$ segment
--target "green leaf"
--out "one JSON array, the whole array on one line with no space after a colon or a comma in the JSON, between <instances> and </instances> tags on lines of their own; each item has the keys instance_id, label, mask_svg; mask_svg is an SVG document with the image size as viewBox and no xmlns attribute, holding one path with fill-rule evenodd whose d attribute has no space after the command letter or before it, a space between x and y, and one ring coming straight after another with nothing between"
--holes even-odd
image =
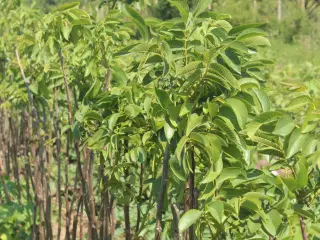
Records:
<instances>
[{"instance_id":1,"label":"green leaf","mask_svg":"<svg viewBox=\"0 0 320 240\"><path fill-rule=\"evenodd\" d=\"M224 205L222 201L213 201L208 205L208 209L213 218L219 223L221 224L226 218L226 216L224 214Z\"/></svg>"},{"instance_id":2,"label":"green leaf","mask_svg":"<svg viewBox=\"0 0 320 240\"><path fill-rule=\"evenodd\" d=\"M70 18L73 18L72 23L75 21L76 24L74 25L82 25L81 21L82 22L85 24L91 24L90 16L86 11L76 8L78 9L73 8L68 11L68 15L72 17Z\"/></svg>"},{"instance_id":3,"label":"green leaf","mask_svg":"<svg viewBox=\"0 0 320 240\"><path fill-rule=\"evenodd\" d=\"M216 21L215 21L214 25L219 28L223 28L226 32L229 32L232 28L231 24L228 22L224 20L218 20Z\"/></svg>"},{"instance_id":4,"label":"green leaf","mask_svg":"<svg viewBox=\"0 0 320 240\"><path fill-rule=\"evenodd\" d=\"M316 109L315 108L313 104L310 104L306 113L306 115L303 123L301 129L301 133L307 133L313 131L317 126L320 121L320 115L315 112Z\"/></svg>"},{"instance_id":5,"label":"green leaf","mask_svg":"<svg viewBox=\"0 0 320 240\"><path fill-rule=\"evenodd\" d=\"M305 216L303 217L314 219L315 215L314 211L305 205L299 204L293 204L293 208L295 212L302 216Z\"/></svg>"},{"instance_id":6,"label":"green leaf","mask_svg":"<svg viewBox=\"0 0 320 240\"><path fill-rule=\"evenodd\" d=\"M234 27L232 29L230 32L231 35L236 34L240 32L243 32L245 30L254 28L258 28L263 26L267 24L263 23L254 23L252 24L245 24Z\"/></svg>"},{"instance_id":7,"label":"green leaf","mask_svg":"<svg viewBox=\"0 0 320 240\"><path fill-rule=\"evenodd\" d=\"M172 103L170 99L169 94L164 90L157 88L156 87L155 91L158 102L159 102L163 109L167 110L169 105L172 105Z\"/></svg>"},{"instance_id":8,"label":"green leaf","mask_svg":"<svg viewBox=\"0 0 320 240\"><path fill-rule=\"evenodd\" d=\"M320 223L312 223L310 226L310 230L309 228L310 233L314 235L319 238L320 236Z\"/></svg>"},{"instance_id":9,"label":"green leaf","mask_svg":"<svg viewBox=\"0 0 320 240\"><path fill-rule=\"evenodd\" d=\"M189 6L187 1L185 0L169 0L170 3L177 8L183 20L187 20L189 15Z\"/></svg>"},{"instance_id":10,"label":"green leaf","mask_svg":"<svg viewBox=\"0 0 320 240\"><path fill-rule=\"evenodd\" d=\"M91 23L90 19L84 18L80 18L82 19L73 19L71 22L73 26L82 25L87 25L91 24Z\"/></svg>"},{"instance_id":11,"label":"green leaf","mask_svg":"<svg viewBox=\"0 0 320 240\"><path fill-rule=\"evenodd\" d=\"M230 43L228 43L228 48L230 48L241 54L245 53L246 54L248 53L248 49L245 44L239 41L233 41Z\"/></svg>"},{"instance_id":12,"label":"green leaf","mask_svg":"<svg viewBox=\"0 0 320 240\"><path fill-rule=\"evenodd\" d=\"M220 55L228 67L230 68L234 71L239 74L241 74L241 63L239 59L236 54L235 54L231 51L226 51L226 53L220 53Z\"/></svg>"},{"instance_id":13,"label":"green leaf","mask_svg":"<svg viewBox=\"0 0 320 240\"><path fill-rule=\"evenodd\" d=\"M147 26L145 23L143 18L132 8L128 5L126 4L123 9L123 11L132 21L137 27L139 31L145 42L147 42L149 38L149 34Z\"/></svg>"},{"instance_id":14,"label":"green leaf","mask_svg":"<svg viewBox=\"0 0 320 240\"><path fill-rule=\"evenodd\" d=\"M75 140L79 141L80 139L80 133L79 128L77 120L73 125L72 130L72 135Z\"/></svg>"},{"instance_id":15,"label":"green leaf","mask_svg":"<svg viewBox=\"0 0 320 240\"><path fill-rule=\"evenodd\" d=\"M182 159L181 158L182 151L185 145L188 140L188 137L187 136L183 136L178 143L178 145L177 145L175 153L178 160Z\"/></svg>"},{"instance_id":16,"label":"green leaf","mask_svg":"<svg viewBox=\"0 0 320 240\"><path fill-rule=\"evenodd\" d=\"M29 85L29 88L32 93L36 95L38 95L38 88L39 90L38 82L37 81L33 82L33 83Z\"/></svg>"},{"instance_id":17,"label":"green leaf","mask_svg":"<svg viewBox=\"0 0 320 240\"><path fill-rule=\"evenodd\" d=\"M191 112L192 110L193 105L194 104L185 102L181 107L179 114L180 118L181 117Z\"/></svg>"},{"instance_id":18,"label":"green leaf","mask_svg":"<svg viewBox=\"0 0 320 240\"><path fill-rule=\"evenodd\" d=\"M142 139L143 146L144 145L146 145L148 140L151 138L152 138L153 134L151 131L146 132L143 136Z\"/></svg>"},{"instance_id":19,"label":"green leaf","mask_svg":"<svg viewBox=\"0 0 320 240\"><path fill-rule=\"evenodd\" d=\"M253 89L253 91L255 94L260 104L263 111L264 112L270 111L270 106L271 104L268 96L267 96L266 92L261 89Z\"/></svg>"},{"instance_id":20,"label":"green leaf","mask_svg":"<svg viewBox=\"0 0 320 240\"><path fill-rule=\"evenodd\" d=\"M202 80L205 81L207 81L213 84L218 84L224 88L228 89L226 90L230 90L230 88L231 84L224 78L219 75L211 73L207 73Z\"/></svg>"},{"instance_id":21,"label":"green leaf","mask_svg":"<svg viewBox=\"0 0 320 240\"><path fill-rule=\"evenodd\" d=\"M230 168L226 168L222 169L222 170L218 178L217 179L217 184L222 184L223 182L228 180L237 178L240 175L244 175L244 173L243 169L235 167L228 167Z\"/></svg>"},{"instance_id":22,"label":"green leaf","mask_svg":"<svg viewBox=\"0 0 320 240\"><path fill-rule=\"evenodd\" d=\"M210 65L210 67L209 71L211 71L219 75L228 81L230 85L236 89L240 90L240 86L238 82L231 72L225 67L223 65L216 63L214 63Z\"/></svg>"},{"instance_id":23,"label":"green leaf","mask_svg":"<svg viewBox=\"0 0 320 240\"><path fill-rule=\"evenodd\" d=\"M204 189L201 193L200 197L197 199L201 201L202 200L206 200L214 195L215 190L215 186L214 186L213 182L208 182L210 183L207 183Z\"/></svg>"},{"instance_id":24,"label":"green leaf","mask_svg":"<svg viewBox=\"0 0 320 240\"><path fill-rule=\"evenodd\" d=\"M210 183L208 182L213 182L219 174L218 172L213 171L213 170L211 167L208 172L204 178L200 183L203 184Z\"/></svg>"},{"instance_id":25,"label":"green leaf","mask_svg":"<svg viewBox=\"0 0 320 240\"><path fill-rule=\"evenodd\" d=\"M246 131L249 137L250 137L254 136L257 130L264 124L266 124L279 119L280 118L284 116L284 113L279 111L269 111L271 112L266 112L261 114L257 116L248 124L247 125Z\"/></svg>"},{"instance_id":26,"label":"green leaf","mask_svg":"<svg viewBox=\"0 0 320 240\"><path fill-rule=\"evenodd\" d=\"M215 144L216 142L212 143L214 144L211 143L209 138L204 134L202 134L195 132L191 132L190 135L190 140L191 140L195 143L199 144L201 147L207 154L213 163L217 162L218 161L220 157L220 153L219 146L221 147L221 146L220 142L216 144Z\"/></svg>"},{"instance_id":27,"label":"green leaf","mask_svg":"<svg viewBox=\"0 0 320 240\"><path fill-rule=\"evenodd\" d=\"M175 130L176 129L172 128L167 122L164 124L164 132L168 142L170 142L173 136L174 136Z\"/></svg>"},{"instance_id":28,"label":"green leaf","mask_svg":"<svg viewBox=\"0 0 320 240\"><path fill-rule=\"evenodd\" d=\"M101 86L101 85L100 81L96 79L90 88L87 92L84 98L89 98L87 99L95 98L97 95Z\"/></svg>"},{"instance_id":29,"label":"green leaf","mask_svg":"<svg viewBox=\"0 0 320 240\"><path fill-rule=\"evenodd\" d=\"M300 129L295 129L292 133L290 137L288 147L286 150L286 157L287 159L290 158L302 149L303 146L306 138L308 136L305 134L301 134Z\"/></svg>"},{"instance_id":30,"label":"green leaf","mask_svg":"<svg viewBox=\"0 0 320 240\"><path fill-rule=\"evenodd\" d=\"M192 10L194 11L192 11L195 17L196 17L208 8L209 4L211 4L212 0L197 0L196 7Z\"/></svg>"},{"instance_id":31,"label":"green leaf","mask_svg":"<svg viewBox=\"0 0 320 240\"><path fill-rule=\"evenodd\" d=\"M178 159L174 156L172 156L169 162L170 166L171 169L175 176L182 181L186 181L187 179L184 172L182 167L180 165Z\"/></svg>"},{"instance_id":32,"label":"green leaf","mask_svg":"<svg viewBox=\"0 0 320 240\"><path fill-rule=\"evenodd\" d=\"M266 138L258 136L253 136L251 137L252 141L254 141L260 143L271 148L272 148L277 151L277 155L283 156L282 150L280 146L274 142L273 142L270 140ZM270 153L271 155L271 152Z\"/></svg>"},{"instance_id":33,"label":"green leaf","mask_svg":"<svg viewBox=\"0 0 320 240\"><path fill-rule=\"evenodd\" d=\"M121 80L122 83L125 84L127 83L128 79L126 74L125 71L124 71L120 68L116 66L112 66L112 70L113 76L114 76L118 79Z\"/></svg>"},{"instance_id":34,"label":"green leaf","mask_svg":"<svg viewBox=\"0 0 320 240\"><path fill-rule=\"evenodd\" d=\"M240 40L243 42L248 45L252 47L269 47L271 46L270 41L266 38L262 36L255 36L253 37L247 38Z\"/></svg>"},{"instance_id":35,"label":"green leaf","mask_svg":"<svg viewBox=\"0 0 320 240\"><path fill-rule=\"evenodd\" d=\"M195 61L191 62L185 66L180 68L181 67L177 67L176 74L178 76L179 76L189 73L198 69L200 64L201 64L201 61Z\"/></svg>"},{"instance_id":36,"label":"green leaf","mask_svg":"<svg viewBox=\"0 0 320 240\"><path fill-rule=\"evenodd\" d=\"M69 21L65 20L63 20L61 29L63 37L67 40L69 40L69 36L72 30L72 25Z\"/></svg>"},{"instance_id":37,"label":"green leaf","mask_svg":"<svg viewBox=\"0 0 320 240\"><path fill-rule=\"evenodd\" d=\"M236 144L239 144L239 140L240 141L238 136L234 130L234 128L232 128L226 123L221 119L220 118L216 118L213 122L218 128L228 136L228 138Z\"/></svg>"},{"instance_id":38,"label":"green leaf","mask_svg":"<svg viewBox=\"0 0 320 240\"><path fill-rule=\"evenodd\" d=\"M248 114L248 111L245 105L241 100L234 98L229 98L228 100L227 98L227 103L231 108L235 114L239 125L241 128L242 130L245 126L247 121Z\"/></svg>"},{"instance_id":39,"label":"green leaf","mask_svg":"<svg viewBox=\"0 0 320 240\"><path fill-rule=\"evenodd\" d=\"M217 102L208 102L207 105L209 114L211 118L215 117L217 114L219 110L219 106Z\"/></svg>"},{"instance_id":40,"label":"green leaf","mask_svg":"<svg viewBox=\"0 0 320 240\"><path fill-rule=\"evenodd\" d=\"M241 40L253 37L260 36L267 36L267 33L260 29L254 28L249 28L251 29L247 29L243 31L237 36L237 40Z\"/></svg>"},{"instance_id":41,"label":"green leaf","mask_svg":"<svg viewBox=\"0 0 320 240\"><path fill-rule=\"evenodd\" d=\"M129 117L134 118L140 114L141 110L139 107L133 104L131 104L127 106L124 109L124 111Z\"/></svg>"},{"instance_id":42,"label":"green leaf","mask_svg":"<svg viewBox=\"0 0 320 240\"><path fill-rule=\"evenodd\" d=\"M191 115L188 119L186 130L186 136L190 136L188 135L197 127L203 123L203 116L199 116L195 113Z\"/></svg>"},{"instance_id":43,"label":"green leaf","mask_svg":"<svg viewBox=\"0 0 320 240\"><path fill-rule=\"evenodd\" d=\"M311 102L312 101L310 97L305 95L301 96L300 96L292 100L285 108L285 110L290 111L294 110L301 107L305 106Z\"/></svg>"},{"instance_id":44,"label":"green leaf","mask_svg":"<svg viewBox=\"0 0 320 240\"><path fill-rule=\"evenodd\" d=\"M263 220L263 225L267 232L268 233L273 236L276 236L277 232L278 229L282 222L282 218L281 214L277 211L276 210L272 210L266 214L264 219Z\"/></svg>"},{"instance_id":45,"label":"green leaf","mask_svg":"<svg viewBox=\"0 0 320 240\"><path fill-rule=\"evenodd\" d=\"M191 226L200 218L203 212L195 209L191 209L184 214L180 220L178 226L180 234L181 233L188 229Z\"/></svg>"},{"instance_id":46,"label":"green leaf","mask_svg":"<svg viewBox=\"0 0 320 240\"><path fill-rule=\"evenodd\" d=\"M308 183L308 171L306 167L301 160L300 160L298 164L297 175L296 174L297 184L299 188L304 188Z\"/></svg>"},{"instance_id":47,"label":"green leaf","mask_svg":"<svg viewBox=\"0 0 320 240\"><path fill-rule=\"evenodd\" d=\"M78 7L80 4L80 2L70 2L72 3L67 3L60 6L55 9L54 11L63 11L73 8Z\"/></svg>"},{"instance_id":48,"label":"green leaf","mask_svg":"<svg viewBox=\"0 0 320 240\"><path fill-rule=\"evenodd\" d=\"M103 120L102 116L96 111L92 110L91 110L87 112L86 113L84 117L84 119L89 120L96 120L100 122L104 121Z\"/></svg>"},{"instance_id":49,"label":"green leaf","mask_svg":"<svg viewBox=\"0 0 320 240\"><path fill-rule=\"evenodd\" d=\"M273 129L273 134L279 135L281 136L285 136L289 135L294 128L295 126L295 124L293 120L289 115L286 115L279 119L276 125L274 131Z\"/></svg>"},{"instance_id":50,"label":"green leaf","mask_svg":"<svg viewBox=\"0 0 320 240\"><path fill-rule=\"evenodd\" d=\"M144 149L146 148L140 147L137 148L137 153L138 161L142 163L144 163L147 159L147 151Z\"/></svg>"},{"instance_id":51,"label":"green leaf","mask_svg":"<svg viewBox=\"0 0 320 240\"><path fill-rule=\"evenodd\" d=\"M263 193L257 192L249 192L243 195L243 199L245 199L249 200L253 202L261 202L261 200L265 200L272 201L272 198L268 196Z\"/></svg>"},{"instance_id":52,"label":"green leaf","mask_svg":"<svg viewBox=\"0 0 320 240\"><path fill-rule=\"evenodd\" d=\"M108 124L109 129L112 130L113 130L116 125L117 121L120 116L120 113L114 113L114 115L113 113L109 119Z\"/></svg>"},{"instance_id":53,"label":"green leaf","mask_svg":"<svg viewBox=\"0 0 320 240\"><path fill-rule=\"evenodd\" d=\"M254 88L260 89L260 85L258 81L252 78L243 78L239 80L239 83L241 87L241 89L245 89Z\"/></svg>"}]
</instances>

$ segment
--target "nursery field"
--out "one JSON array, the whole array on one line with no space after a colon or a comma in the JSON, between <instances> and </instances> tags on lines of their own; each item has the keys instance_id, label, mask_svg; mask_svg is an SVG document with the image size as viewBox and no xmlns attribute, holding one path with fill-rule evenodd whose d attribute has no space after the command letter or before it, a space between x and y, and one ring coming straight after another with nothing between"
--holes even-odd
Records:
<instances>
[{"instance_id":1,"label":"nursery field","mask_svg":"<svg viewBox=\"0 0 320 240\"><path fill-rule=\"evenodd\" d=\"M89 1L73 2L58 0L0 0L0 240L32 239L147 240L203 240L207 239L228 240L320 240L320 120L320 32L318 0L188 0Z\"/></svg>"}]
</instances>

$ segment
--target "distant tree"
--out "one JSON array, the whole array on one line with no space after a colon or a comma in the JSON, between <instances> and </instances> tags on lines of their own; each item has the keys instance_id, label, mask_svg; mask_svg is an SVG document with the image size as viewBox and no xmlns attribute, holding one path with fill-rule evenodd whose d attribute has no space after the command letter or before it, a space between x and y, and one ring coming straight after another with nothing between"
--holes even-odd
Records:
<instances>
[{"instance_id":1,"label":"distant tree","mask_svg":"<svg viewBox=\"0 0 320 240\"><path fill-rule=\"evenodd\" d=\"M302 4L304 4L304 8L307 12L309 17L311 18L315 17L315 11L320 5L320 0L302 0Z\"/></svg>"}]
</instances>

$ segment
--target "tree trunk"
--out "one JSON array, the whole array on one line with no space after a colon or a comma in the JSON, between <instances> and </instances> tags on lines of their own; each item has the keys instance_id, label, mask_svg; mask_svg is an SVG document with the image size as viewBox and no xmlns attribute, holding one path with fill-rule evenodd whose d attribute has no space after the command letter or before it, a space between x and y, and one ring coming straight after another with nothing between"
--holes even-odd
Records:
<instances>
[{"instance_id":1,"label":"tree trunk","mask_svg":"<svg viewBox=\"0 0 320 240\"><path fill-rule=\"evenodd\" d=\"M254 19L256 19L258 14L258 5L257 0L253 0L253 13Z\"/></svg>"},{"instance_id":2,"label":"tree trunk","mask_svg":"<svg viewBox=\"0 0 320 240\"><path fill-rule=\"evenodd\" d=\"M277 20L280 21L281 21L282 17L282 1L281 0L277 0Z\"/></svg>"},{"instance_id":3,"label":"tree trunk","mask_svg":"<svg viewBox=\"0 0 320 240\"><path fill-rule=\"evenodd\" d=\"M301 8L304 12L305 8L305 0L301 0Z\"/></svg>"}]
</instances>

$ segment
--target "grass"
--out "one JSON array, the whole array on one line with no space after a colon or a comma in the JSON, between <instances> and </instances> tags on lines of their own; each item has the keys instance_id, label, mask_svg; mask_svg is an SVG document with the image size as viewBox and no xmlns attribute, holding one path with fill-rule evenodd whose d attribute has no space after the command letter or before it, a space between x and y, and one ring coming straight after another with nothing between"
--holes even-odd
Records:
<instances>
[{"instance_id":1,"label":"grass","mask_svg":"<svg viewBox=\"0 0 320 240\"><path fill-rule=\"evenodd\" d=\"M302 64L306 62L310 62L316 65L320 65L320 46L312 47L311 45L304 43L285 43L278 39L271 39L271 48L267 48L262 52L262 56L266 58L271 59L275 61L276 65L286 65L291 63L294 64Z\"/></svg>"}]
</instances>

